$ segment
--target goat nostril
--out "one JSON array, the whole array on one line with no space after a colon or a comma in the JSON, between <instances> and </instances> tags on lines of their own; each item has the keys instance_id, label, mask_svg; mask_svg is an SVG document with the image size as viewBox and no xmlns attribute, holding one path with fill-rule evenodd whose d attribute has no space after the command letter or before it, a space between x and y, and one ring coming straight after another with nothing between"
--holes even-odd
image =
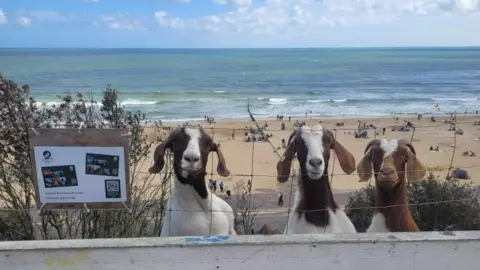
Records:
<instances>
[{"instance_id":1,"label":"goat nostril","mask_svg":"<svg viewBox=\"0 0 480 270\"><path fill-rule=\"evenodd\" d=\"M312 166L316 167L322 165L322 163L323 163L321 159L317 158L312 158L312 160L311 158L309 162Z\"/></svg>"},{"instance_id":2,"label":"goat nostril","mask_svg":"<svg viewBox=\"0 0 480 270\"><path fill-rule=\"evenodd\" d=\"M184 156L184 160L187 162L191 163L193 162L197 162L201 159L197 156L193 156L189 155L188 156Z\"/></svg>"}]
</instances>

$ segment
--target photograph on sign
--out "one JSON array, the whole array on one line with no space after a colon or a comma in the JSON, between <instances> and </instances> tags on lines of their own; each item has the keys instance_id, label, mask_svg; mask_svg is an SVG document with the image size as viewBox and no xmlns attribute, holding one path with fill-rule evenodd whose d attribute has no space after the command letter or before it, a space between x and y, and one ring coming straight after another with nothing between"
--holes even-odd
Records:
<instances>
[{"instance_id":1,"label":"photograph on sign","mask_svg":"<svg viewBox=\"0 0 480 270\"><path fill-rule=\"evenodd\" d=\"M34 146L35 164L37 175L39 198L39 203L59 203L63 204L74 203L97 203L114 202L121 203L127 201L126 166L124 147L118 146L107 147L73 146Z\"/></svg>"},{"instance_id":2,"label":"photograph on sign","mask_svg":"<svg viewBox=\"0 0 480 270\"><path fill-rule=\"evenodd\" d=\"M119 162L119 157L117 156L98 154L90 153L86 153L86 174L97 175L118 176Z\"/></svg>"},{"instance_id":3,"label":"photograph on sign","mask_svg":"<svg viewBox=\"0 0 480 270\"><path fill-rule=\"evenodd\" d=\"M45 188L69 187L74 186L78 186L77 177L74 165L69 165L65 166L56 166L42 167L42 171Z\"/></svg>"}]
</instances>

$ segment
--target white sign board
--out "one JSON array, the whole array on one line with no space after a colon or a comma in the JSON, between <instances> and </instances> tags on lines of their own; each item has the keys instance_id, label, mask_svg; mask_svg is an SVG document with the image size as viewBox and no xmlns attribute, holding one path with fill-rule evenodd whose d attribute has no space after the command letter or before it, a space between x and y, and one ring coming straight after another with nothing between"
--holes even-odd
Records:
<instances>
[{"instance_id":1,"label":"white sign board","mask_svg":"<svg viewBox=\"0 0 480 270\"><path fill-rule=\"evenodd\" d=\"M126 202L126 177L124 151L123 147L80 147L36 146L34 149L40 203L87 203L110 202Z\"/></svg>"},{"instance_id":2,"label":"white sign board","mask_svg":"<svg viewBox=\"0 0 480 270\"><path fill-rule=\"evenodd\" d=\"M41 209L56 209L87 208L99 209L122 208L130 205L130 198L131 194L129 178L129 134L127 129L84 129L80 131L76 129L38 129L30 134L30 145L32 160L32 170L35 181L37 207Z\"/></svg>"}]
</instances>

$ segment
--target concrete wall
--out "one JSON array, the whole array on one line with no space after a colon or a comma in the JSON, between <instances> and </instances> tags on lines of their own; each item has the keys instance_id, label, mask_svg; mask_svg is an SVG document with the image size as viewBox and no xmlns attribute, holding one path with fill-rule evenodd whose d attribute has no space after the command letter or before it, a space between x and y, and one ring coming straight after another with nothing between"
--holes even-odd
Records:
<instances>
[{"instance_id":1,"label":"concrete wall","mask_svg":"<svg viewBox=\"0 0 480 270\"><path fill-rule=\"evenodd\" d=\"M401 269L436 270L448 269L459 270L480 269L480 232L460 232L444 233L431 232L427 233L408 233L333 235L255 236L179 238L98 239L92 240L38 241L14 242L0 242L0 270L87 269L99 270L114 269L122 270L149 269L219 269L276 270L280 269L301 270L320 270L324 269L347 270Z\"/></svg>"}]
</instances>

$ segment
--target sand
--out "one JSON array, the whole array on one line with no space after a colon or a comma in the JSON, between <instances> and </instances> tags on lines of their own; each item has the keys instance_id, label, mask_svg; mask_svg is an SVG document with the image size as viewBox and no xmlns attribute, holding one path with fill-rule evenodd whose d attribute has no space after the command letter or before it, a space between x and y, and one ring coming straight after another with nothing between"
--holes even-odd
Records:
<instances>
[{"instance_id":1,"label":"sand","mask_svg":"<svg viewBox=\"0 0 480 270\"><path fill-rule=\"evenodd\" d=\"M456 135L456 146L454 150L454 132L448 130L450 124L444 123L449 116L437 117L437 122L431 122L429 116L422 119L400 117L398 121L390 117L386 118L362 119L364 123L376 125L378 134L376 138L403 139L411 140L413 135L413 144L421 161L436 175L445 177L451 162L453 167L466 168L475 184L480 184L480 164L477 157L462 156L462 152L469 150L480 154L480 140L474 140L480 138L480 126L474 125L474 121L479 121L480 117L458 115L457 120L457 129L463 129L464 135ZM269 142L245 142L244 134L250 127L255 126L254 122L222 122L211 124L199 122L213 137L215 142L220 144L231 174L228 178L224 178L213 174L213 179L224 182L227 188L233 190L236 182L242 181L246 184L248 179L252 181L252 194L262 196L264 201L275 201L275 193L280 189L287 197L292 185L289 181L282 185L278 184L276 178L276 165L283 150L280 143L283 138L287 140L294 128L294 119L290 122L286 119L286 130L280 131L281 121L273 120L259 121L260 124L268 123L268 127L265 132L273 135ZM351 119L317 118L305 120L307 125L314 125L322 121L322 125L326 128L336 132L337 140L353 154L357 163L361 160L365 147L375 134L373 129L368 130L369 139L356 139L353 134L358 127L358 119ZM369 183L360 183L356 172L347 176L341 169L337 160L333 160L334 155L332 153L329 168L331 175L333 172L332 187L335 191L349 191L358 189L367 185ZM392 127L404 125L405 121L410 121L416 126L415 131L405 132L392 132ZM217 162L215 155L210 155L207 171L211 174L212 158L216 169ZM141 170L145 172L153 161L149 159ZM439 147L439 152L429 150L430 146ZM339 127L335 126L337 122L343 122L345 126ZM386 127L386 134L382 135L382 127ZM235 139L232 139L232 131L235 127ZM455 154L452 162L452 155L455 150ZM147 134L152 131L148 127ZM294 164L297 169L298 164Z\"/></svg>"}]
</instances>

